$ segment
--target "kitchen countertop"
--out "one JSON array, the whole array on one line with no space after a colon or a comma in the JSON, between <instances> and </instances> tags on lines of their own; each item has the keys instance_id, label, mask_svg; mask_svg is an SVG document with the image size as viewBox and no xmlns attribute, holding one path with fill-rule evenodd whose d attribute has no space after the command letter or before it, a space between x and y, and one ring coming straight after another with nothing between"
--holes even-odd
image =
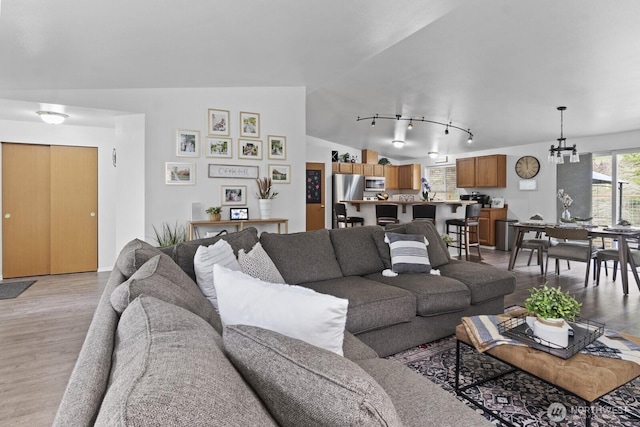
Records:
<instances>
[{"instance_id":1,"label":"kitchen countertop","mask_svg":"<svg viewBox=\"0 0 640 427\"><path fill-rule=\"evenodd\" d=\"M360 205L374 204L396 204L402 206L402 213L406 213L406 205L433 204L450 205L452 213L456 212L458 207L470 204L474 204L478 202L474 200L440 200L428 201L416 200L412 201L390 200L340 200L340 202L354 205L357 211L360 212Z\"/></svg>"}]
</instances>

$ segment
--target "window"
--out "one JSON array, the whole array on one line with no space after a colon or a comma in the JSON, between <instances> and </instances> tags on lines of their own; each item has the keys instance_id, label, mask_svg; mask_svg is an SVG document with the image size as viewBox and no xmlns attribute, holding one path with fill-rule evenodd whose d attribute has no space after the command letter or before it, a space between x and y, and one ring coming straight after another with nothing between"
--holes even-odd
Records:
<instances>
[{"instance_id":1,"label":"window","mask_svg":"<svg viewBox=\"0 0 640 427\"><path fill-rule=\"evenodd\" d=\"M430 184L432 197L434 192L436 193L435 198L438 200L459 200L459 193L456 184L456 168L454 164L449 166L437 167L431 167L425 168L425 176Z\"/></svg>"}]
</instances>

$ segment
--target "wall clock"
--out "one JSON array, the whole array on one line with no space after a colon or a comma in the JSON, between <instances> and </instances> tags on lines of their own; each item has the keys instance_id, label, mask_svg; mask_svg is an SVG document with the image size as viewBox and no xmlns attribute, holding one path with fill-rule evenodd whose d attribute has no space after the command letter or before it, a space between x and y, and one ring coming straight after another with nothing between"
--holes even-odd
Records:
<instances>
[{"instance_id":1,"label":"wall clock","mask_svg":"<svg viewBox=\"0 0 640 427\"><path fill-rule=\"evenodd\" d=\"M537 158L533 156L522 156L516 163L515 168L516 174L521 178L526 179L530 179L535 177L539 172L540 168L540 164Z\"/></svg>"}]
</instances>

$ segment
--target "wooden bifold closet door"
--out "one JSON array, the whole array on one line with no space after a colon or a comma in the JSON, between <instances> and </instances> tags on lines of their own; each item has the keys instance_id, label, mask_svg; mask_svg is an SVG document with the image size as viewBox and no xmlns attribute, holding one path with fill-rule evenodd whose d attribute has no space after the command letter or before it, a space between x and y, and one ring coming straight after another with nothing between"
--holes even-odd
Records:
<instances>
[{"instance_id":1,"label":"wooden bifold closet door","mask_svg":"<svg viewBox=\"0 0 640 427\"><path fill-rule=\"evenodd\" d=\"M3 274L4 278L91 271L97 271L97 148L87 147L56 146L2 143L3 213Z\"/></svg>"}]
</instances>

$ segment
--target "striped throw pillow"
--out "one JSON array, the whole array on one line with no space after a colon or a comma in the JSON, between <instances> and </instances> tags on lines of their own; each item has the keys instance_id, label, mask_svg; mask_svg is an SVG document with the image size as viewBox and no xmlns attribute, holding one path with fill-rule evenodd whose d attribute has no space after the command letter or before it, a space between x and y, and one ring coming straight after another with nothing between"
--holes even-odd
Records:
<instances>
[{"instance_id":1,"label":"striped throw pillow","mask_svg":"<svg viewBox=\"0 0 640 427\"><path fill-rule=\"evenodd\" d=\"M392 271L396 273L430 273L431 267L427 250L428 241L424 235L402 234L386 232L385 235L385 242L389 243L392 268Z\"/></svg>"}]
</instances>

